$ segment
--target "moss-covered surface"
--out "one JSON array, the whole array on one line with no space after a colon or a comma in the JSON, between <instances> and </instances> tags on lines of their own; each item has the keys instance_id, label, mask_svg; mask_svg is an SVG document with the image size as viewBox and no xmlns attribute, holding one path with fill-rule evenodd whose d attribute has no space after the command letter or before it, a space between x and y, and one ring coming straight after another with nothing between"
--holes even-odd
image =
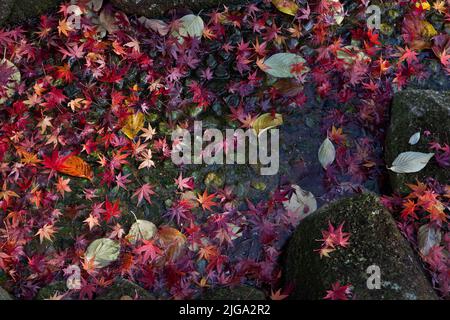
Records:
<instances>
[{"instance_id":1,"label":"moss-covered surface","mask_svg":"<svg viewBox=\"0 0 450 320\"><path fill-rule=\"evenodd\" d=\"M96 299L99 300L120 300L129 299L148 300L152 300L156 299L148 291L132 282L125 279L119 279L114 282L114 284L106 289L104 293L99 295Z\"/></svg>"},{"instance_id":2,"label":"moss-covered surface","mask_svg":"<svg viewBox=\"0 0 450 320\"><path fill-rule=\"evenodd\" d=\"M10 294L4 289L0 287L0 300L13 300Z\"/></svg>"},{"instance_id":3,"label":"moss-covered surface","mask_svg":"<svg viewBox=\"0 0 450 320\"><path fill-rule=\"evenodd\" d=\"M450 91L440 92L429 90L407 90L397 93L394 98L391 111L391 121L386 140L385 160L388 166L402 152L410 151L425 152L430 152L428 143L432 140L438 142L442 145L450 143ZM418 179L422 181L427 177L432 177L444 184L450 182L450 170L438 166L435 160L431 159L427 166L421 171L417 173L403 174L389 173L392 189L397 192L402 193L410 192L405 183L413 183ZM432 134L429 139L422 137L416 145L410 145L409 140L412 135L419 131L423 134L425 130L429 130Z\"/></svg>"},{"instance_id":4,"label":"moss-covered surface","mask_svg":"<svg viewBox=\"0 0 450 320\"><path fill-rule=\"evenodd\" d=\"M286 284L295 284L295 289L290 297L294 299L322 299L326 294L326 290L330 290L333 283L339 281L342 285L349 284L353 286L354 298L363 300L380 299L437 299L436 295L424 274L409 245L399 232L391 215L381 204L377 196L373 194L367 193L338 201L324 207L303 221L297 229L288 245L285 264L285 276ZM320 243L314 240L321 238L321 230L327 229L329 220L335 226L345 221L344 232L351 232L349 248L339 248L330 254L330 258L321 258L315 250L320 248ZM381 270L381 290L368 290L367 285L368 276L367 268L372 265L378 265Z\"/></svg>"},{"instance_id":5,"label":"moss-covered surface","mask_svg":"<svg viewBox=\"0 0 450 320\"><path fill-rule=\"evenodd\" d=\"M61 3L65 1L61 0L38 0L40 1L32 0L2 0L0 5L0 9L2 13L0 15L0 25L7 23L13 24L17 23L22 22L32 17L37 17L42 14L46 13L48 11L56 8Z\"/></svg>"},{"instance_id":6,"label":"moss-covered surface","mask_svg":"<svg viewBox=\"0 0 450 320\"><path fill-rule=\"evenodd\" d=\"M241 3L244 1L240 0L229 0L225 1L221 0L143 0L138 3L134 0L112 0L111 2L126 13L140 16L153 17L159 17L165 14L168 10L176 8L188 8L192 10L198 11L207 9L211 9L219 7L223 4L227 5Z\"/></svg>"},{"instance_id":7,"label":"moss-covered surface","mask_svg":"<svg viewBox=\"0 0 450 320\"><path fill-rule=\"evenodd\" d=\"M239 285L234 287L221 288L217 288L211 289L205 292L201 299L206 300L263 300L266 298L264 292L258 289L254 288L250 286L243 285Z\"/></svg>"},{"instance_id":8,"label":"moss-covered surface","mask_svg":"<svg viewBox=\"0 0 450 320\"><path fill-rule=\"evenodd\" d=\"M40 289L36 297L36 299L41 300L50 299L50 298L55 296L60 295L67 291L68 289L65 281L56 281Z\"/></svg>"}]
</instances>

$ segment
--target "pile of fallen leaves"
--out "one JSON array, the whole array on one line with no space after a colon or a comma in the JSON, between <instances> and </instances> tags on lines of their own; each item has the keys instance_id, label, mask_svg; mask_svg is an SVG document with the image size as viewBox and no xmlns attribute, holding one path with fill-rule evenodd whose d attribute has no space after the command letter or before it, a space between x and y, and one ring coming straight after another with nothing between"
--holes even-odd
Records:
<instances>
[{"instance_id":1,"label":"pile of fallen leaves","mask_svg":"<svg viewBox=\"0 0 450 320\"><path fill-rule=\"evenodd\" d=\"M0 284L20 298L33 298L45 285L69 279L76 265L81 269L79 287L62 292L60 297L94 298L120 276L137 283L161 298L193 298L209 287L246 283L278 292L280 275L278 259L282 245L300 219L299 211L285 208L294 191L289 183L273 191L268 201L240 203L232 188L200 189L199 183L171 163L170 131L179 127L191 129L196 117L222 106L223 116L234 127L253 128L260 116L288 115L303 107L313 98L328 109L321 122L324 144L320 161L324 168L324 183L331 198L344 192L357 192L379 178L384 166L378 149L382 143L392 93L403 88L409 81L423 81L432 74L449 72L450 37L443 31L449 19L447 4L437 0L433 6L416 6L415 2L391 1L389 26L396 32L368 30L366 23L366 1L319 0L296 4L292 1L264 1L240 7L217 10L198 16L181 10L163 20L130 18L99 1L79 1L75 8L64 3L56 15L42 16L37 24L0 30L0 47L4 57L0 62L0 219ZM241 248L248 241L256 254L235 255L237 242ZM307 96L305 87L313 88L314 96Z\"/></svg>"}]
</instances>

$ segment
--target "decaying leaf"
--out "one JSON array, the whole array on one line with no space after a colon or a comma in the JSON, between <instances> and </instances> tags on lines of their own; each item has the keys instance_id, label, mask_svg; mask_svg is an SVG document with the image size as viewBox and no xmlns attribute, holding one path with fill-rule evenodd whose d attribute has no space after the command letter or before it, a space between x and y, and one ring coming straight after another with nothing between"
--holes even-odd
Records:
<instances>
[{"instance_id":1,"label":"decaying leaf","mask_svg":"<svg viewBox=\"0 0 450 320\"><path fill-rule=\"evenodd\" d=\"M264 132L272 128L279 126L283 124L283 120L282 115L277 113L277 114L272 115L271 113L265 113L260 116L253 122L252 127L255 132L258 136Z\"/></svg>"},{"instance_id":2,"label":"decaying leaf","mask_svg":"<svg viewBox=\"0 0 450 320\"><path fill-rule=\"evenodd\" d=\"M76 177L86 178L92 181L93 175L92 167L81 158L77 156L71 155L65 160L61 169L59 170L61 173Z\"/></svg>"},{"instance_id":3,"label":"decaying leaf","mask_svg":"<svg viewBox=\"0 0 450 320\"><path fill-rule=\"evenodd\" d=\"M2 59L0 62L0 88L2 92L4 89L4 96L0 98L0 104L5 102L9 98L13 96L15 92L15 87L20 83L21 79L21 75L19 69L10 61L6 59Z\"/></svg>"},{"instance_id":4,"label":"decaying leaf","mask_svg":"<svg viewBox=\"0 0 450 320\"><path fill-rule=\"evenodd\" d=\"M144 118L144 114L140 112L128 116L125 125L121 130L129 139L133 140L139 132L143 128L145 120Z\"/></svg>"},{"instance_id":5,"label":"decaying leaf","mask_svg":"<svg viewBox=\"0 0 450 320\"><path fill-rule=\"evenodd\" d=\"M290 53L278 53L273 55L263 62L265 67L263 71L275 77L282 78L290 78L298 76L303 74L309 72L310 68L306 67L306 62L304 58L298 55ZM300 64L305 64L300 73L296 72L293 72L293 67Z\"/></svg>"},{"instance_id":6,"label":"decaying leaf","mask_svg":"<svg viewBox=\"0 0 450 320\"><path fill-rule=\"evenodd\" d=\"M160 35L164 36L168 34L170 28L169 27L164 21L156 19L151 19L144 17L140 17L138 20L148 29L152 30L159 33Z\"/></svg>"},{"instance_id":7,"label":"decaying leaf","mask_svg":"<svg viewBox=\"0 0 450 320\"><path fill-rule=\"evenodd\" d=\"M420 131L418 132L417 132L410 137L409 142L410 145L414 145L418 143L420 139L421 135Z\"/></svg>"},{"instance_id":8,"label":"decaying leaf","mask_svg":"<svg viewBox=\"0 0 450 320\"><path fill-rule=\"evenodd\" d=\"M421 171L425 167L429 161L434 155L434 153L409 152L408 152L403 152L397 156L397 158L393 161L392 166L387 169L397 173L413 173Z\"/></svg>"},{"instance_id":9,"label":"decaying leaf","mask_svg":"<svg viewBox=\"0 0 450 320\"><path fill-rule=\"evenodd\" d=\"M157 227L152 222L145 220L136 220L136 222L132 225L128 234L131 243L135 243L140 240L149 240L153 238L157 231Z\"/></svg>"},{"instance_id":10,"label":"decaying leaf","mask_svg":"<svg viewBox=\"0 0 450 320\"><path fill-rule=\"evenodd\" d=\"M272 4L280 11L286 14L290 15L295 16L299 8L295 1L289 0L271 0Z\"/></svg>"},{"instance_id":11,"label":"decaying leaf","mask_svg":"<svg viewBox=\"0 0 450 320\"><path fill-rule=\"evenodd\" d=\"M164 226L159 229L158 233L158 237L159 241L163 247L167 248L166 251L167 258L170 260L178 257L180 253L186 242L186 237L178 230L174 228L166 226Z\"/></svg>"},{"instance_id":12,"label":"decaying leaf","mask_svg":"<svg viewBox=\"0 0 450 320\"><path fill-rule=\"evenodd\" d=\"M283 202L283 205L286 210L293 212L297 214L302 218L308 215L317 210L317 202L314 195L310 192L303 189L297 185L292 185L292 188L295 190L290 199Z\"/></svg>"},{"instance_id":13,"label":"decaying leaf","mask_svg":"<svg viewBox=\"0 0 450 320\"><path fill-rule=\"evenodd\" d=\"M419 249L421 253L422 254L426 256L429 252L432 247L440 244L442 236L441 232L435 228L431 227L427 224L425 224L420 227L418 231L418 243Z\"/></svg>"},{"instance_id":14,"label":"decaying leaf","mask_svg":"<svg viewBox=\"0 0 450 320\"><path fill-rule=\"evenodd\" d=\"M318 155L319 161L324 169L326 169L330 164L334 162L336 153L335 148L333 144L329 138L327 137L323 142L320 147L318 153Z\"/></svg>"},{"instance_id":15,"label":"decaying leaf","mask_svg":"<svg viewBox=\"0 0 450 320\"><path fill-rule=\"evenodd\" d=\"M201 38L203 33L204 27L204 23L201 17L196 15L190 14L188 14L180 18L181 26L178 31L178 34L183 37L189 36L192 37L196 37Z\"/></svg>"},{"instance_id":16,"label":"decaying leaf","mask_svg":"<svg viewBox=\"0 0 450 320\"><path fill-rule=\"evenodd\" d=\"M102 268L107 266L118 258L120 251L120 246L119 242L112 240L108 238L102 238L93 241L88 247L85 254L85 258L89 261L93 261L95 268Z\"/></svg>"},{"instance_id":17,"label":"decaying leaf","mask_svg":"<svg viewBox=\"0 0 450 320\"><path fill-rule=\"evenodd\" d=\"M115 17L110 10L104 9L100 12L99 19L100 23L103 28L109 33L113 33L118 30L118 26L116 24L116 19Z\"/></svg>"}]
</instances>

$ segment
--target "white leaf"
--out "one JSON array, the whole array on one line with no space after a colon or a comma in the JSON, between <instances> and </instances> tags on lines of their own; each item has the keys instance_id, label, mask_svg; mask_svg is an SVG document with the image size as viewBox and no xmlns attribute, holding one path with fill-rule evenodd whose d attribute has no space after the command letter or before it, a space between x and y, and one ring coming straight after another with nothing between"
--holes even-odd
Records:
<instances>
[{"instance_id":1,"label":"white leaf","mask_svg":"<svg viewBox=\"0 0 450 320\"><path fill-rule=\"evenodd\" d=\"M335 148L333 144L329 138L327 137L323 142L320 147L318 153L318 157L321 164L324 169L326 169L328 165L329 165L334 162L336 153Z\"/></svg>"},{"instance_id":2,"label":"white leaf","mask_svg":"<svg viewBox=\"0 0 450 320\"><path fill-rule=\"evenodd\" d=\"M297 214L302 218L308 215L317 210L317 202L314 196L311 192L304 190L297 185L292 185L295 191L290 198L290 199L283 202L283 205L286 210L293 212Z\"/></svg>"},{"instance_id":3,"label":"white leaf","mask_svg":"<svg viewBox=\"0 0 450 320\"><path fill-rule=\"evenodd\" d=\"M290 53L278 53L273 55L263 62L267 69L265 72L275 77L282 78L289 78L297 76L291 72L292 67L293 65L306 62L304 58L298 55ZM303 72L303 73L307 73L310 69L305 66Z\"/></svg>"},{"instance_id":4,"label":"white leaf","mask_svg":"<svg viewBox=\"0 0 450 320\"><path fill-rule=\"evenodd\" d=\"M418 241L419 249L422 254L426 256L429 252L432 247L440 244L442 236L440 232L436 229L431 227L431 228L427 225L423 225L419 228L418 233Z\"/></svg>"},{"instance_id":5,"label":"white leaf","mask_svg":"<svg viewBox=\"0 0 450 320\"><path fill-rule=\"evenodd\" d=\"M393 161L392 166L388 169L394 172L399 173L413 173L418 172L423 169L434 155L434 153L409 152L403 152L397 156L397 158Z\"/></svg>"},{"instance_id":6,"label":"white leaf","mask_svg":"<svg viewBox=\"0 0 450 320\"><path fill-rule=\"evenodd\" d=\"M414 145L418 143L420 139L421 135L420 131L418 132L417 132L410 137L409 142L410 145Z\"/></svg>"},{"instance_id":7,"label":"white leaf","mask_svg":"<svg viewBox=\"0 0 450 320\"><path fill-rule=\"evenodd\" d=\"M101 238L92 242L87 249L85 254L85 258L89 261L94 260L94 267L100 268L105 267L118 258L120 251L120 246L119 242L113 240L108 238Z\"/></svg>"},{"instance_id":8,"label":"white leaf","mask_svg":"<svg viewBox=\"0 0 450 320\"><path fill-rule=\"evenodd\" d=\"M180 18L181 22L181 26L179 30L179 34L184 37L188 36L195 37L202 37L203 32L204 28L204 23L201 17L196 15L191 14L183 16L184 17Z\"/></svg>"},{"instance_id":9,"label":"white leaf","mask_svg":"<svg viewBox=\"0 0 450 320\"><path fill-rule=\"evenodd\" d=\"M144 220L137 220L131 227L129 232L128 235L130 239L130 242L133 243L133 244L142 239L145 240L149 240L154 237L157 231L157 228L152 222Z\"/></svg>"}]
</instances>

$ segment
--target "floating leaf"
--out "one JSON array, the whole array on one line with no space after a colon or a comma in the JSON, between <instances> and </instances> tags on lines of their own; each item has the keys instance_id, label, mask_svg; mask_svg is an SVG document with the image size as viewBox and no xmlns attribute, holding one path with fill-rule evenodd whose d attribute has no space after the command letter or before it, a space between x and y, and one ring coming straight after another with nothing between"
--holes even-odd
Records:
<instances>
[{"instance_id":1,"label":"floating leaf","mask_svg":"<svg viewBox=\"0 0 450 320\"><path fill-rule=\"evenodd\" d=\"M417 132L410 137L409 142L410 145L414 145L418 143L420 139L421 135L420 131L418 132Z\"/></svg>"},{"instance_id":2,"label":"floating leaf","mask_svg":"<svg viewBox=\"0 0 450 320\"><path fill-rule=\"evenodd\" d=\"M21 79L21 75L19 69L10 61L6 59L2 59L0 62L0 85L5 93L3 97L0 97L0 104L5 102L6 100L14 95L16 86L20 83Z\"/></svg>"},{"instance_id":3,"label":"floating leaf","mask_svg":"<svg viewBox=\"0 0 450 320\"><path fill-rule=\"evenodd\" d=\"M283 119L281 114L276 114L274 115L270 113L266 113L260 116L253 122L252 127L258 136L262 133L272 128L279 126L283 124Z\"/></svg>"},{"instance_id":4,"label":"floating leaf","mask_svg":"<svg viewBox=\"0 0 450 320\"><path fill-rule=\"evenodd\" d=\"M418 172L423 169L434 155L434 153L409 152L408 152L405 152L398 155L396 159L393 161L392 166L387 169L397 173L413 173Z\"/></svg>"},{"instance_id":5,"label":"floating leaf","mask_svg":"<svg viewBox=\"0 0 450 320\"><path fill-rule=\"evenodd\" d=\"M118 258L120 251L120 246L119 242L112 240L108 238L102 238L94 241L90 244L86 251L85 256L88 261L94 261L94 266L98 268L102 268L107 266Z\"/></svg>"},{"instance_id":6,"label":"floating leaf","mask_svg":"<svg viewBox=\"0 0 450 320\"><path fill-rule=\"evenodd\" d=\"M295 1L289 0L272 0L272 4L280 11L286 14L290 15L295 16L299 8Z\"/></svg>"},{"instance_id":7,"label":"floating leaf","mask_svg":"<svg viewBox=\"0 0 450 320\"><path fill-rule=\"evenodd\" d=\"M71 155L64 162L61 169L59 170L61 173L76 177L86 178L90 180L93 178L93 174L91 166L87 163L81 158L77 156Z\"/></svg>"},{"instance_id":8,"label":"floating leaf","mask_svg":"<svg viewBox=\"0 0 450 320\"><path fill-rule=\"evenodd\" d=\"M426 256L429 252L431 248L440 244L442 236L441 232L435 228L431 227L430 226L426 224L421 226L418 231L418 243L419 249L421 253L422 254Z\"/></svg>"},{"instance_id":9,"label":"floating leaf","mask_svg":"<svg viewBox=\"0 0 450 320\"><path fill-rule=\"evenodd\" d=\"M145 120L144 119L144 114L140 112L128 116L125 126L120 130L130 139L133 140L142 128L143 128Z\"/></svg>"},{"instance_id":10,"label":"floating leaf","mask_svg":"<svg viewBox=\"0 0 450 320\"><path fill-rule=\"evenodd\" d=\"M278 53L273 55L264 61L265 70L264 71L269 74L275 77L282 78L289 78L294 77L300 74L293 73L292 70L293 66L297 64L307 64L304 58L298 55L290 53ZM307 73L310 69L305 66L302 71L301 74Z\"/></svg>"},{"instance_id":11,"label":"floating leaf","mask_svg":"<svg viewBox=\"0 0 450 320\"><path fill-rule=\"evenodd\" d=\"M293 212L297 214L302 218L308 215L317 210L317 202L314 195L311 192L303 190L302 188L297 185L292 185L292 187L295 190L290 199L283 202L283 205L286 210Z\"/></svg>"},{"instance_id":12,"label":"floating leaf","mask_svg":"<svg viewBox=\"0 0 450 320\"><path fill-rule=\"evenodd\" d=\"M319 161L324 169L326 169L328 165L329 165L334 162L336 153L335 148L333 144L329 138L327 137L323 142L320 147L318 153L318 155Z\"/></svg>"},{"instance_id":13,"label":"floating leaf","mask_svg":"<svg viewBox=\"0 0 450 320\"><path fill-rule=\"evenodd\" d=\"M152 222L145 220L136 220L136 222L132 225L128 234L131 243L135 243L140 240L149 240L154 237L157 231L157 227Z\"/></svg>"},{"instance_id":14,"label":"floating leaf","mask_svg":"<svg viewBox=\"0 0 450 320\"><path fill-rule=\"evenodd\" d=\"M188 36L201 38L203 33L204 27L204 23L201 17L196 15L190 14L188 14L180 18L181 26L178 31L179 35L183 37L184 37Z\"/></svg>"},{"instance_id":15,"label":"floating leaf","mask_svg":"<svg viewBox=\"0 0 450 320\"><path fill-rule=\"evenodd\" d=\"M166 254L169 260L174 259L179 256L180 253L186 242L186 237L178 230L174 228L165 226L160 228L158 235L159 240L162 246L166 248Z\"/></svg>"}]
</instances>

